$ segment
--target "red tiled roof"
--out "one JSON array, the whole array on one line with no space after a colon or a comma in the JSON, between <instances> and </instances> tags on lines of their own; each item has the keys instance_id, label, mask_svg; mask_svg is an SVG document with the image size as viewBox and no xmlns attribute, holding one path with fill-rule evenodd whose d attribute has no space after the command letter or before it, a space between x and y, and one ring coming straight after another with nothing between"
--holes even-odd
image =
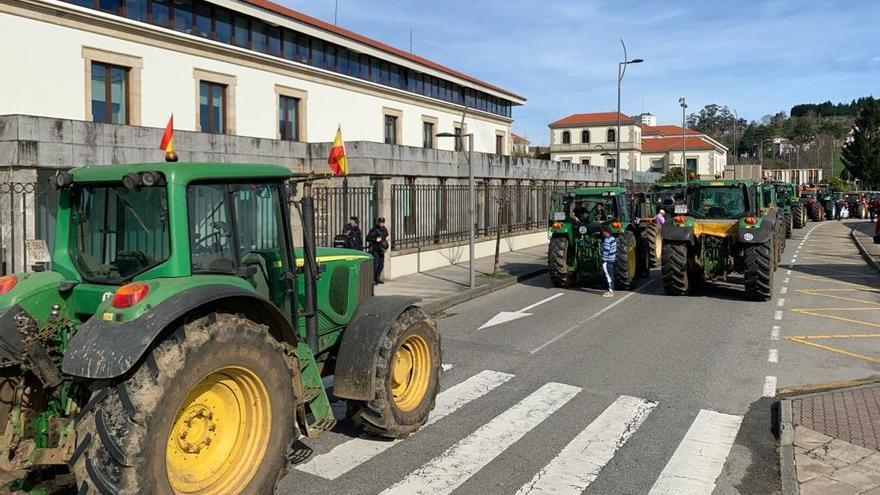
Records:
<instances>
[{"instance_id":1,"label":"red tiled roof","mask_svg":"<svg viewBox=\"0 0 880 495\"><path fill-rule=\"evenodd\" d=\"M642 153L663 153L671 151L682 151L682 139L679 137L659 137L661 138L645 139L642 140ZM709 150L718 149L715 145L699 137L686 137L686 146L688 150Z\"/></svg>"},{"instance_id":2,"label":"red tiled roof","mask_svg":"<svg viewBox=\"0 0 880 495\"><path fill-rule=\"evenodd\" d=\"M511 133L511 138L514 143L529 143L529 140L512 132Z\"/></svg>"},{"instance_id":3,"label":"red tiled roof","mask_svg":"<svg viewBox=\"0 0 880 495\"><path fill-rule=\"evenodd\" d=\"M559 127L583 125L605 124L616 123L618 118L618 112L598 112L596 113L589 113L573 114L551 123L549 127ZM635 123L639 125L637 121L631 117L620 113L620 123L625 124L630 124Z\"/></svg>"},{"instance_id":4,"label":"red tiled roof","mask_svg":"<svg viewBox=\"0 0 880 495\"><path fill-rule=\"evenodd\" d=\"M282 16L307 24L311 26L358 42L425 66L468 81L475 84L491 89L520 100L525 100L524 97L467 75L424 58L398 49L391 46L350 31L267 0L240 0L243 2L269 11Z\"/></svg>"},{"instance_id":5,"label":"red tiled roof","mask_svg":"<svg viewBox=\"0 0 880 495\"><path fill-rule=\"evenodd\" d=\"M675 125L657 125L655 126L643 126L643 136L657 135L660 136L681 136L683 127ZM685 129L685 135L700 135L700 132L689 129Z\"/></svg>"}]
</instances>

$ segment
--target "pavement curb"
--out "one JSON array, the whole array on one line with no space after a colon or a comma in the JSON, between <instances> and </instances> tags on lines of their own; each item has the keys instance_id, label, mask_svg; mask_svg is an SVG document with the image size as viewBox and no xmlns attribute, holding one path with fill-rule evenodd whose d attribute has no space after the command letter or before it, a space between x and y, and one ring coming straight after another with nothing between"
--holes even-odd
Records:
<instances>
[{"instance_id":1,"label":"pavement curb","mask_svg":"<svg viewBox=\"0 0 880 495\"><path fill-rule=\"evenodd\" d=\"M874 258L867 250L858 237L856 230L851 230L851 237L853 240L864 259L880 273L880 265Z\"/></svg>"},{"instance_id":2,"label":"pavement curb","mask_svg":"<svg viewBox=\"0 0 880 495\"><path fill-rule=\"evenodd\" d=\"M496 291L516 284L528 279L547 273L548 268L544 267L515 276L496 281L470 289L463 290L457 293L421 305L422 309L432 315L435 315L451 307L461 303Z\"/></svg>"},{"instance_id":3,"label":"pavement curb","mask_svg":"<svg viewBox=\"0 0 880 495\"><path fill-rule=\"evenodd\" d=\"M788 399L782 399L780 405L780 422L779 426L780 438L780 468L782 495L799 495L799 489L796 472L793 441L794 439L794 431L791 401Z\"/></svg>"}]
</instances>

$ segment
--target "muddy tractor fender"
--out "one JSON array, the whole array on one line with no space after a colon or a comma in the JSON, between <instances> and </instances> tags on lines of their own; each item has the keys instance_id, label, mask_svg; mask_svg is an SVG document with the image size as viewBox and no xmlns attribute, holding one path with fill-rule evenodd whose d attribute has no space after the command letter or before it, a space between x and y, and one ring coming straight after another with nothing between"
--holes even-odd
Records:
<instances>
[{"instance_id":1,"label":"muddy tractor fender","mask_svg":"<svg viewBox=\"0 0 880 495\"><path fill-rule=\"evenodd\" d=\"M694 243L694 230L691 221L691 225L681 226L674 224L670 219L661 227L661 236L664 241L685 242L690 243Z\"/></svg>"},{"instance_id":2,"label":"muddy tractor fender","mask_svg":"<svg viewBox=\"0 0 880 495\"><path fill-rule=\"evenodd\" d=\"M267 325L276 333L276 337L295 345L296 337L290 325L279 310L269 301L245 288L229 284L210 284L187 289L167 298L137 318L120 322L105 320L99 313L82 325L71 339L63 358L62 371L69 375L91 379L109 379L119 377L133 368L153 344L167 335L166 330L178 327L176 323L193 311L208 306L215 306L228 309L232 308Z\"/></svg>"},{"instance_id":3,"label":"muddy tractor fender","mask_svg":"<svg viewBox=\"0 0 880 495\"><path fill-rule=\"evenodd\" d=\"M365 300L358 306L343 335L337 357L333 392L336 397L353 400L369 401L375 398L375 371L379 347L396 319L405 311L419 301L408 296L376 296Z\"/></svg>"},{"instance_id":4,"label":"muddy tractor fender","mask_svg":"<svg viewBox=\"0 0 880 495\"><path fill-rule=\"evenodd\" d=\"M738 237L737 241L742 244L758 244L766 242L770 240L774 233L776 223L776 219L771 217L764 217L756 227L748 228L743 228L742 222L738 231Z\"/></svg>"}]
</instances>

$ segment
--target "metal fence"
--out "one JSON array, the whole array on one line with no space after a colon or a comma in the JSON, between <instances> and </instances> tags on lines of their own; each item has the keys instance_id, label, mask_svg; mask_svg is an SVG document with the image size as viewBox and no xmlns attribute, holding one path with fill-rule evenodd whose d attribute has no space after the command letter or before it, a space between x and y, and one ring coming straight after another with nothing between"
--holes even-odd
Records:
<instances>
[{"instance_id":1,"label":"metal fence","mask_svg":"<svg viewBox=\"0 0 880 495\"><path fill-rule=\"evenodd\" d=\"M50 247L54 236L55 202L54 193L43 184L35 182L0 182L0 275L30 269L33 260L30 261L25 240L44 239Z\"/></svg>"},{"instance_id":2,"label":"metal fence","mask_svg":"<svg viewBox=\"0 0 880 495\"><path fill-rule=\"evenodd\" d=\"M468 221L468 185L448 185L441 183L430 185L402 184L392 185L392 217L391 226L392 248L396 250L466 240L469 234ZM546 228L553 199L567 188L563 186L512 185L492 185L484 183L476 186L476 235L481 237L495 235L499 226L504 234Z\"/></svg>"},{"instance_id":3,"label":"metal fence","mask_svg":"<svg viewBox=\"0 0 880 495\"><path fill-rule=\"evenodd\" d=\"M334 236L341 233L345 224L351 216L356 216L360 219L362 231L365 235L374 222L377 200L372 186L362 187L345 187L328 187L316 188L314 193L316 214L315 222L316 232L316 241L318 246L332 246Z\"/></svg>"}]
</instances>

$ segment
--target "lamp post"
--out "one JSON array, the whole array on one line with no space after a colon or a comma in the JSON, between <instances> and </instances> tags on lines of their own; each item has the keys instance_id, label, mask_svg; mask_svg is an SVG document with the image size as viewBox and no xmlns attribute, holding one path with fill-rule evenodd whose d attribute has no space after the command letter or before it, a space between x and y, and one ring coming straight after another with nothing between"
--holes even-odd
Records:
<instances>
[{"instance_id":1,"label":"lamp post","mask_svg":"<svg viewBox=\"0 0 880 495\"><path fill-rule=\"evenodd\" d=\"M736 129L738 118L738 114L735 108L733 111L735 117L733 125L733 134L734 162L735 166L738 162L737 140Z\"/></svg>"},{"instance_id":2,"label":"lamp post","mask_svg":"<svg viewBox=\"0 0 880 495\"><path fill-rule=\"evenodd\" d=\"M620 161L621 121L621 88L622 80L625 74L626 65L641 63L645 60L639 58L631 60L628 59L625 43L620 39L624 53L624 57L623 61L619 62L618 73L617 96L617 128L615 137L616 145L616 160L615 167L616 171L615 176L617 186L620 187Z\"/></svg>"},{"instance_id":3,"label":"lamp post","mask_svg":"<svg viewBox=\"0 0 880 495\"><path fill-rule=\"evenodd\" d=\"M597 143L596 146L603 152L599 154L601 156L613 158L616 156L608 151L605 147L600 144ZM614 178L614 169L608 169L606 164L606 170L607 172L612 174L612 182Z\"/></svg>"},{"instance_id":4,"label":"lamp post","mask_svg":"<svg viewBox=\"0 0 880 495\"><path fill-rule=\"evenodd\" d=\"M464 135L445 132L436 134L437 137L451 137L458 139L464 137L468 137L468 153L467 157L469 173L468 183L469 189L468 211L469 231L469 288L475 288L474 256L475 256L475 185L473 169L474 137L473 133L464 134Z\"/></svg>"},{"instance_id":5,"label":"lamp post","mask_svg":"<svg viewBox=\"0 0 880 495\"><path fill-rule=\"evenodd\" d=\"M680 105L682 108L682 143L683 147L682 154L682 170L684 175L687 181L687 174L686 151L686 137L685 118L685 114L687 106L685 98L681 97L679 100Z\"/></svg>"}]
</instances>

